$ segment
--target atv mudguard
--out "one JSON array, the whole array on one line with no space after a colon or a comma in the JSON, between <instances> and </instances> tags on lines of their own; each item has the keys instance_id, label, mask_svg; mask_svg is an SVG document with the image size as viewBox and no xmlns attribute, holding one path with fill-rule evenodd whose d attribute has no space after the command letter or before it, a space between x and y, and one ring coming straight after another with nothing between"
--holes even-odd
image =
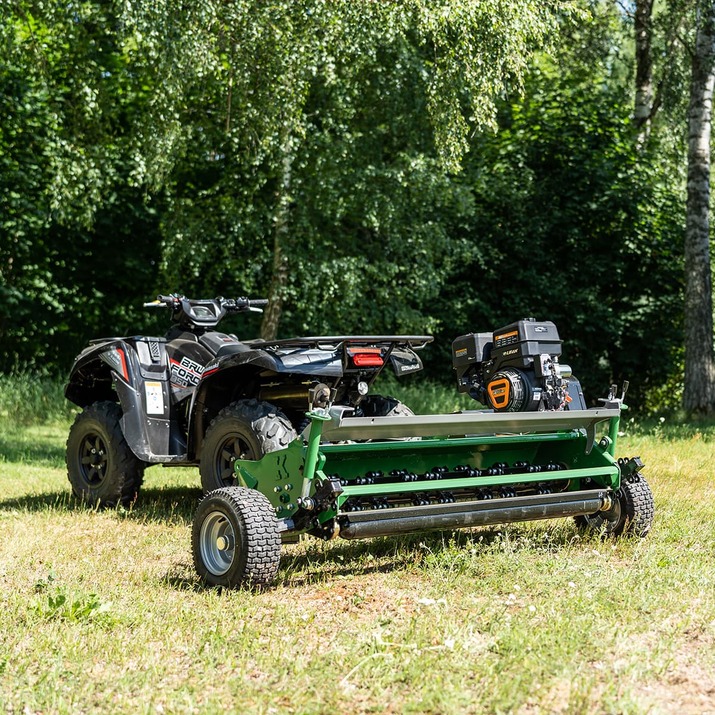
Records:
<instances>
[{"instance_id":1,"label":"atv mudguard","mask_svg":"<svg viewBox=\"0 0 715 715\"><path fill-rule=\"evenodd\" d=\"M211 421L221 409L237 399L256 396L258 387L254 388L260 373L291 374L312 377L319 381L327 377L339 378L343 373L341 359L332 352L321 350L296 352L290 355L280 356L261 349L250 349L246 351L219 357L207 364L191 399L189 414L188 455L194 455L199 453L204 435Z\"/></svg>"},{"instance_id":2,"label":"atv mudguard","mask_svg":"<svg viewBox=\"0 0 715 715\"><path fill-rule=\"evenodd\" d=\"M121 421L122 431L132 452L141 460L150 463L182 462L186 460L186 444L172 405L169 368L164 338L136 336L132 337L111 338L95 341L78 356L72 368L65 392L67 399L82 407L104 399L120 403L123 414Z\"/></svg>"},{"instance_id":3,"label":"atv mudguard","mask_svg":"<svg viewBox=\"0 0 715 715\"><path fill-rule=\"evenodd\" d=\"M310 337L268 342L254 340L241 343L249 350L219 357L207 364L193 394L189 414L188 452L190 456L199 453L203 436L211 421L223 407L242 396L256 397L257 390L252 390L250 386L256 383L259 373L271 372L277 374L304 376L320 381L330 378L341 378L344 374L344 360L342 344L349 340L366 342L379 341L395 341L405 336L339 336L335 337ZM421 359L412 349L403 346L393 348L389 358L394 371L397 376L418 371L423 367ZM431 336L419 336L415 340L431 340Z\"/></svg>"}]
</instances>

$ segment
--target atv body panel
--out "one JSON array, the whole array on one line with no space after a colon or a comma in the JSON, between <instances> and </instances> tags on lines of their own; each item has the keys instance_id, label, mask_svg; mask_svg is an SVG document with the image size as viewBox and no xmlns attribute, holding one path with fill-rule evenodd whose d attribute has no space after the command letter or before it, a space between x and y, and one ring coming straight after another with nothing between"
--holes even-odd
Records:
<instances>
[{"instance_id":1,"label":"atv body panel","mask_svg":"<svg viewBox=\"0 0 715 715\"><path fill-rule=\"evenodd\" d=\"M165 338L134 336L96 340L79 355L73 367L65 393L66 398L82 407L101 400L117 401L122 409L121 427L126 439L136 457L148 463L179 462L186 460L186 442L175 407L184 398L181 387L175 388L171 382L170 361Z\"/></svg>"},{"instance_id":2,"label":"atv body panel","mask_svg":"<svg viewBox=\"0 0 715 715\"><path fill-rule=\"evenodd\" d=\"M253 397L278 405L298 428L304 421L305 412L311 407L311 391L316 385L324 383L335 390L335 399L338 404L350 402L350 383L363 378L372 383L388 360L397 375L422 370L422 361L410 345L418 349L431 340L431 336L331 336L327 337L308 337L268 342L260 340L246 341L242 350L218 356L206 365L191 401L188 453L199 454L202 438L210 422L226 404L242 398ZM359 354L361 349L380 350L381 365L366 370L355 366L349 355L351 349ZM352 382L343 381L347 376Z\"/></svg>"}]
</instances>

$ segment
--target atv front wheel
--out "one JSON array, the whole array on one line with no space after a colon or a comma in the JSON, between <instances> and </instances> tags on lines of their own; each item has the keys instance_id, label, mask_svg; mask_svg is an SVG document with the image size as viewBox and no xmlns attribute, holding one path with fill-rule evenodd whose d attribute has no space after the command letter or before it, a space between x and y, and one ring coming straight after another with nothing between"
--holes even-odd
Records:
<instances>
[{"instance_id":1,"label":"atv front wheel","mask_svg":"<svg viewBox=\"0 0 715 715\"><path fill-rule=\"evenodd\" d=\"M212 586L235 587L242 585L266 586L273 582L277 573L280 559L281 540L273 508L267 498L258 491L241 487L227 487L210 492L199 504L192 526L192 549L195 568L202 580Z\"/></svg>"},{"instance_id":2,"label":"atv front wheel","mask_svg":"<svg viewBox=\"0 0 715 715\"><path fill-rule=\"evenodd\" d=\"M621 486L616 492L614 503L610 509L589 515L575 517L576 524L581 528L601 533L604 537L617 536L625 534L632 534L639 537L643 537L647 535L652 525L655 510L652 492L645 478L636 472L622 481Z\"/></svg>"},{"instance_id":3,"label":"atv front wheel","mask_svg":"<svg viewBox=\"0 0 715 715\"><path fill-rule=\"evenodd\" d=\"M105 401L91 404L78 415L70 430L66 445L66 462L73 493L93 506L115 506L120 503L127 505L135 500L142 482L145 465L131 451L122 432L120 422L122 414L120 406L112 402Z\"/></svg>"},{"instance_id":4,"label":"atv front wheel","mask_svg":"<svg viewBox=\"0 0 715 715\"><path fill-rule=\"evenodd\" d=\"M233 465L237 459L259 460L266 454L286 447L298 436L284 413L269 403L252 399L235 401L219 412L208 427L201 452L200 469L202 487L205 493L225 487L238 485Z\"/></svg>"}]
</instances>

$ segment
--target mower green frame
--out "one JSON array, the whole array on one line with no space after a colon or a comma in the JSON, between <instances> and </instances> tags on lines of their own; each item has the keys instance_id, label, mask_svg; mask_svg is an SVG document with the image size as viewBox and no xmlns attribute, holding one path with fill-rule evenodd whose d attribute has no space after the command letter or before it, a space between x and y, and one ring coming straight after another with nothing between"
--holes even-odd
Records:
<instances>
[{"instance_id":1,"label":"mower green frame","mask_svg":"<svg viewBox=\"0 0 715 715\"><path fill-rule=\"evenodd\" d=\"M621 483L623 464L614 458L622 405L575 411L522 413L467 412L458 414L387 417L357 417L320 410L309 411L310 427L285 449L267 454L260 460L236 460L235 469L240 485L263 492L274 509L282 532L295 533L308 532L325 537L359 538L424 530L591 514L610 509ZM421 503L352 511L349 506L360 500L409 499L411 495L424 497ZM550 465L559 471L533 471L525 465ZM438 500L440 494L458 492L460 499ZM433 473L437 465L442 470L439 478ZM408 471L411 480L399 479Z\"/></svg>"}]
</instances>

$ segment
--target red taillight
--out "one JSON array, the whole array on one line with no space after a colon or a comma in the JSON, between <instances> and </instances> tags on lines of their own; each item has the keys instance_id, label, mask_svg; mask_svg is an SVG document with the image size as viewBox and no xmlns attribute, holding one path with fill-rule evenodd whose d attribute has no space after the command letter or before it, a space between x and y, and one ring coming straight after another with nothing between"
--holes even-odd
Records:
<instances>
[{"instance_id":1,"label":"red taillight","mask_svg":"<svg viewBox=\"0 0 715 715\"><path fill-rule=\"evenodd\" d=\"M129 378L128 374L127 363L125 353L123 348L116 348L116 352L118 353L120 360L122 372L124 379L129 383Z\"/></svg>"},{"instance_id":2,"label":"red taillight","mask_svg":"<svg viewBox=\"0 0 715 715\"><path fill-rule=\"evenodd\" d=\"M352 362L355 367L380 367L384 364L384 360L382 356L382 348L363 348L358 350L347 350Z\"/></svg>"}]
</instances>

